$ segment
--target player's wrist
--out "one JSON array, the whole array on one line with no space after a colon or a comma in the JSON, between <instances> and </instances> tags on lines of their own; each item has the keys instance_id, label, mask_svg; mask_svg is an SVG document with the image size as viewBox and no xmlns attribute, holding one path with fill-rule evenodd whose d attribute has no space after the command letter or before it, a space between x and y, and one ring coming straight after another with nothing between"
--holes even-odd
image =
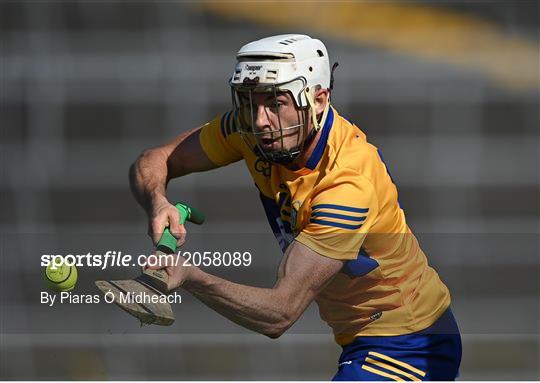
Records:
<instances>
[{"instance_id":1,"label":"player's wrist","mask_svg":"<svg viewBox=\"0 0 540 383\"><path fill-rule=\"evenodd\" d=\"M184 281L182 285L183 288L189 291L196 288L204 283L206 273L199 268L195 266L186 267L187 271Z\"/></svg>"},{"instance_id":2,"label":"player's wrist","mask_svg":"<svg viewBox=\"0 0 540 383\"><path fill-rule=\"evenodd\" d=\"M148 202L147 211L150 213L154 211L164 204L170 204L165 194L161 193L163 192L154 191L149 194L148 198Z\"/></svg>"}]
</instances>

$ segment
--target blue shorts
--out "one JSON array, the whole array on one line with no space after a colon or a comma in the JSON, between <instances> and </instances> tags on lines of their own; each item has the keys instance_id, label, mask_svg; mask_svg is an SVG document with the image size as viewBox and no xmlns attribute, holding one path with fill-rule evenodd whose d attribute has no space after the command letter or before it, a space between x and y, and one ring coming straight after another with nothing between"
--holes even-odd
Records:
<instances>
[{"instance_id":1,"label":"blue shorts","mask_svg":"<svg viewBox=\"0 0 540 383\"><path fill-rule=\"evenodd\" d=\"M461 339L457 324L451 310L447 309L443 314L433 325L426 329L416 333L398 336L364 336L358 337L351 343L343 347L343 351L340 357L338 371L332 380L339 381L353 381L357 380L370 381L388 381L407 380L411 381L434 380L453 380L457 377L462 353Z\"/></svg>"}]
</instances>

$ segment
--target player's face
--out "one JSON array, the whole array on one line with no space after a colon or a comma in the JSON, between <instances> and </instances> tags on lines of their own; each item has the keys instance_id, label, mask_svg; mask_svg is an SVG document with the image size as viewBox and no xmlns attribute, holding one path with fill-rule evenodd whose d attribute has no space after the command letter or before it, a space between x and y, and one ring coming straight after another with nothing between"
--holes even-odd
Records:
<instances>
[{"instance_id":1,"label":"player's face","mask_svg":"<svg viewBox=\"0 0 540 383\"><path fill-rule=\"evenodd\" d=\"M299 146L303 140L305 132L304 121L306 121L305 111L296 107L296 105L290 93L284 92L274 94L273 92L251 92L251 96L247 93L240 96L241 109L249 124L254 126L252 130L260 147L266 152L290 150Z\"/></svg>"}]
</instances>

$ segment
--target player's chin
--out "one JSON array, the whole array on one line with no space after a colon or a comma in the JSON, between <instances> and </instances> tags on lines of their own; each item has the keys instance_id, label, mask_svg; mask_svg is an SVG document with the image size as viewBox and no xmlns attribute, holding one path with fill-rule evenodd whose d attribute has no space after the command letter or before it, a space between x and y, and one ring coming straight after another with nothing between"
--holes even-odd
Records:
<instances>
[{"instance_id":1,"label":"player's chin","mask_svg":"<svg viewBox=\"0 0 540 383\"><path fill-rule=\"evenodd\" d=\"M277 139L266 138L262 138L264 139L261 139L259 144L263 150L268 151L278 150L278 145L280 145L280 144Z\"/></svg>"}]
</instances>

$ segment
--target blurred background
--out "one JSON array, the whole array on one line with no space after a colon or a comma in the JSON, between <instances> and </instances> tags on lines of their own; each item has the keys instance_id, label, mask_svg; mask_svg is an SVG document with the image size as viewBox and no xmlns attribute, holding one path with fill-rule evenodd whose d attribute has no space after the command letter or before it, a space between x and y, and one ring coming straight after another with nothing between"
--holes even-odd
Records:
<instances>
[{"instance_id":1,"label":"blurred background","mask_svg":"<svg viewBox=\"0 0 540 383\"><path fill-rule=\"evenodd\" d=\"M146 217L129 193L127 169L142 150L159 144L230 109L229 79L235 62L235 52L247 42L273 34L305 33L325 41L332 61L338 61L333 102L339 111L365 131L370 141L379 147L397 184L403 208L430 261L453 292L453 309L463 333L464 350L461 377L470 380L540 380L539 34L539 4L535 1L391 2L254 2L4 1L0 3L1 110L0 289L0 378L5 379L253 380L329 380L335 373L340 350L313 306L280 340L270 340L237 328L188 295L176 310L178 320L170 329L142 328L125 314L110 305L65 305L49 308L38 303L42 288L39 258L42 254L104 252L109 249L144 253L151 245L146 236ZM188 201L206 212L207 224L190 228L190 246L251 250L255 256L252 269L230 271L230 279L271 287L280 256L247 170L240 163L205 174L195 174L170 184L169 199ZM93 279L133 277L138 270L100 270L80 268L79 291L95 294Z\"/></svg>"}]
</instances>

